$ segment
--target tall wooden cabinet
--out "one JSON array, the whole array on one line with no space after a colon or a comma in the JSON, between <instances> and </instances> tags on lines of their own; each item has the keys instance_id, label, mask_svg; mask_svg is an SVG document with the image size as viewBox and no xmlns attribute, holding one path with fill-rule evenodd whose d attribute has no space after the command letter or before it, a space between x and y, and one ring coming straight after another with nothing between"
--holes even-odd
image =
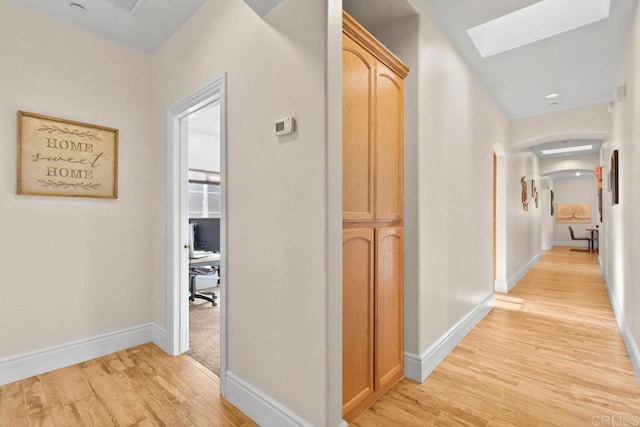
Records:
<instances>
[{"instance_id":1,"label":"tall wooden cabinet","mask_svg":"<svg viewBox=\"0 0 640 427\"><path fill-rule=\"evenodd\" d=\"M348 13L343 13L343 415L345 420L351 421L375 401L403 376L403 259L404 237L404 80L409 69L353 19Z\"/></svg>"}]
</instances>

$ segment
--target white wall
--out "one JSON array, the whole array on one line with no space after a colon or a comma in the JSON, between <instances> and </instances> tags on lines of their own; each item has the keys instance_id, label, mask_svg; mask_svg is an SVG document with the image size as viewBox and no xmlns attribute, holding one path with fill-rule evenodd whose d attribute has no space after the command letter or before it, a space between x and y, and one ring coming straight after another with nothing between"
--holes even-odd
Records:
<instances>
[{"instance_id":1,"label":"white wall","mask_svg":"<svg viewBox=\"0 0 640 427\"><path fill-rule=\"evenodd\" d=\"M492 261L492 177L493 147L495 143L508 144L508 123L506 118L445 37L437 24L422 4L415 3L420 16L406 19L377 34L386 45L408 64L411 70L407 79L406 150L406 236L407 260L405 264L405 351L421 356L493 292Z\"/></svg>"},{"instance_id":2,"label":"white wall","mask_svg":"<svg viewBox=\"0 0 640 427\"><path fill-rule=\"evenodd\" d=\"M604 260L606 281L619 324L638 377L640 380L640 267L637 261L637 256L640 252L640 200L637 194L637 184L640 180L640 151L637 147L640 136L640 122L637 117L640 104L640 10L638 10L628 39L623 61L621 65L617 86L627 85L627 98L616 103L612 118L612 135L610 143L603 147L601 161L604 167L603 178L603 192L604 220L600 237L605 239L600 255ZM611 152L615 149L619 150L619 174L620 204L611 206L611 193L607 191Z\"/></svg>"},{"instance_id":3,"label":"white wall","mask_svg":"<svg viewBox=\"0 0 640 427\"><path fill-rule=\"evenodd\" d=\"M493 245L493 160L494 144L508 145L509 129L506 117L453 48L431 16L425 13L421 16L420 39L420 59L418 133L418 203L420 250L419 348L424 352L481 302L493 293L492 251Z\"/></svg>"},{"instance_id":4,"label":"white wall","mask_svg":"<svg viewBox=\"0 0 640 427\"><path fill-rule=\"evenodd\" d=\"M537 209L531 190L531 180L534 179L537 183L541 183L539 174L538 159L534 153L528 150L510 150L507 156L507 280L512 287L539 257L541 249L541 219L543 206L540 202ZM521 177L525 176L527 187L527 194L529 203L527 212L523 209L521 193L522 194Z\"/></svg>"},{"instance_id":5,"label":"white wall","mask_svg":"<svg viewBox=\"0 0 640 427\"><path fill-rule=\"evenodd\" d=\"M0 338L0 359L146 323L152 320L151 300L150 209L151 198L150 169L150 57L133 49L124 47L94 34L4 0L0 0L0 50L1 56L0 105L0 233L3 243L0 247L0 324L4 325ZM22 110L106 126L119 129L119 190L117 200L56 197L21 196L16 194L17 110Z\"/></svg>"},{"instance_id":6,"label":"white wall","mask_svg":"<svg viewBox=\"0 0 640 427\"><path fill-rule=\"evenodd\" d=\"M541 218L541 250L550 250L553 246L553 240L554 220L555 216L551 214L551 193L554 189L554 180L550 177L542 177L540 181L539 189L540 196L539 205L541 210L540 214ZM554 206L555 204L555 197L554 199ZM555 206L554 208L554 215L555 213Z\"/></svg>"},{"instance_id":7,"label":"white wall","mask_svg":"<svg viewBox=\"0 0 640 427\"><path fill-rule=\"evenodd\" d=\"M558 179L554 181L554 196L556 213L559 204L568 203L586 203L590 204L591 212L591 222L587 223L575 223L557 222L557 215L554 216L553 240L555 245L587 246L583 243L576 241L571 241L568 226L572 227L576 237L589 237L590 233L586 229L600 223L597 218L599 218L597 206L597 192L593 175L589 176L564 179Z\"/></svg>"},{"instance_id":8,"label":"white wall","mask_svg":"<svg viewBox=\"0 0 640 427\"><path fill-rule=\"evenodd\" d=\"M585 230L589 226L600 224L597 203L597 192L595 188L594 173L595 167L600 164L600 154L588 154L585 155L554 157L539 160L540 175L547 175L553 183L557 183L557 189L554 193L555 210L558 203L591 203L591 223L584 224L557 223L555 215L549 219L543 214L543 237L545 230L550 230L550 240L543 243L543 248L554 245L569 245L586 246L578 241L571 241L568 229L568 225L572 226L577 237L582 237L591 234ZM578 178L568 178L564 175L568 172L588 173ZM550 195L544 192L545 205L548 205ZM549 229L545 221L551 221ZM560 171L561 175L553 175ZM552 190L554 184L550 184Z\"/></svg>"},{"instance_id":9,"label":"white wall","mask_svg":"<svg viewBox=\"0 0 640 427\"><path fill-rule=\"evenodd\" d=\"M191 114L187 117L188 141L188 168L204 171L213 172L220 172L220 106L218 102L214 104L207 106Z\"/></svg>"},{"instance_id":10,"label":"white wall","mask_svg":"<svg viewBox=\"0 0 640 427\"><path fill-rule=\"evenodd\" d=\"M555 157L539 160L540 174L544 176L557 172L570 171L587 171L591 173L595 172L595 167L600 164L600 154L588 154L586 155L563 157Z\"/></svg>"},{"instance_id":11,"label":"white wall","mask_svg":"<svg viewBox=\"0 0 640 427\"><path fill-rule=\"evenodd\" d=\"M328 372L328 366L341 356L339 352L330 353L328 342L340 337L340 330L328 331L328 238L339 244L340 229L335 227L335 237L328 234L328 221L341 218L339 209L328 213L327 188L328 151L326 108L327 22L327 1L285 0L263 20L241 1L210 0L153 57L153 119L154 123L153 192L154 231L165 227L166 180L166 108L227 72L227 253L228 261L226 273L228 328L228 370L314 425L337 425L340 419L339 406L330 403L326 392L333 387L332 399L340 402L341 374L339 368ZM157 231L153 238L154 262L154 320L166 326L165 241ZM294 135L279 139L273 134L273 121L288 114L296 117L298 130Z\"/></svg>"},{"instance_id":12,"label":"white wall","mask_svg":"<svg viewBox=\"0 0 640 427\"><path fill-rule=\"evenodd\" d=\"M587 139L604 140L608 138L611 126L607 103L572 109L513 120L510 123L512 147L521 149L544 142L568 139Z\"/></svg>"},{"instance_id":13,"label":"white wall","mask_svg":"<svg viewBox=\"0 0 640 427\"><path fill-rule=\"evenodd\" d=\"M188 165L189 169L194 169L212 172L220 172L220 136L193 130L188 130Z\"/></svg>"},{"instance_id":14,"label":"white wall","mask_svg":"<svg viewBox=\"0 0 640 427\"><path fill-rule=\"evenodd\" d=\"M551 141L570 139L583 139L606 140L610 137L611 126L607 103L605 103L512 120L510 124L511 149L508 164L508 241L507 245L508 259L507 273L510 287L527 269L538 258L540 246L550 248L551 232L556 228L549 223L549 219L546 215L550 195L547 191L541 193L543 212L532 208L533 202L530 198L530 212L524 213L520 206L520 176L526 176L529 182L532 177L543 176L563 170L592 170L598 162L597 155L590 155L575 157L567 160L562 158L538 160L532 152L525 150L532 146Z\"/></svg>"},{"instance_id":15,"label":"white wall","mask_svg":"<svg viewBox=\"0 0 640 427\"><path fill-rule=\"evenodd\" d=\"M546 176L555 172L566 170L585 170L592 171L598 163L598 155L575 156L570 159L559 158L538 160L536 156L527 149L532 146L546 142L567 139L583 139L606 140L610 137L611 124L607 103L589 106L512 120L510 124L510 132L511 142L508 163L508 239L507 247L508 257L507 275L511 286L527 270L522 267L531 264L537 259L541 245L548 249L550 242L542 240L542 234L550 238L550 231L554 229L548 222L546 211L532 210L534 200L530 199L530 212L523 212L520 203L520 176L525 176L529 182L532 177L538 181L538 176ZM544 206L548 206L550 194L543 192L541 198Z\"/></svg>"}]
</instances>

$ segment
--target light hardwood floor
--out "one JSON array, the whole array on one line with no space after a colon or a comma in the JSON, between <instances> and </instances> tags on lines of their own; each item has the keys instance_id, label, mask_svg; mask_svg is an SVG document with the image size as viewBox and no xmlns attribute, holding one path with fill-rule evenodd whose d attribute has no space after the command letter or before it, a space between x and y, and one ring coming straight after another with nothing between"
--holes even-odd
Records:
<instances>
[{"instance_id":1,"label":"light hardwood floor","mask_svg":"<svg viewBox=\"0 0 640 427\"><path fill-rule=\"evenodd\" d=\"M594 254L570 252L568 248L556 248L544 254L542 261L507 295L499 294L494 309L439 366L422 385L404 379L351 425L357 426L422 426L429 425L510 426L585 426L640 425L640 391L608 300ZM217 377L187 356L169 357L152 344L142 346L0 387L0 426L191 426L255 426L253 422L220 397Z\"/></svg>"},{"instance_id":2,"label":"light hardwood floor","mask_svg":"<svg viewBox=\"0 0 640 427\"><path fill-rule=\"evenodd\" d=\"M37 426L191 426L257 426L235 407L219 396L219 378L187 355L170 357L153 344L144 345L0 387L0 427Z\"/></svg>"},{"instance_id":3,"label":"light hardwood floor","mask_svg":"<svg viewBox=\"0 0 640 427\"><path fill-rule=\"evenodd\" d=\"M640 425L640 390L608 299L595 254L571 251L564 246L544 252L542 259L509 294L497 294L495 308L453 351L422 384L404 379L351 424L357 426L414 426L437 425L504 426L583 426Z\"/></svg>"}]
</instances>

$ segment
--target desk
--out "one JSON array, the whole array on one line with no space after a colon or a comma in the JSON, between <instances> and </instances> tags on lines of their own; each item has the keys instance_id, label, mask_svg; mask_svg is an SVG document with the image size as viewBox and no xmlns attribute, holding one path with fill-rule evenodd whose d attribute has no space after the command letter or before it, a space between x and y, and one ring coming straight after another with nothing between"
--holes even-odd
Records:
<instances>
[{"instance_id":1,"label":"desk","mask_svg":"<svg viewBox=\"0 0 640 427\"><path fill-rule=\"evenodd\" d=\"M217 305L215 299L218 297L214 294L208 293L200 293L196 291L196 287L195 280L198 275L203 275L212 274L217 272L219 276L220 269L220 253L212 253L204 257L196 258L189 258L189 273L190 301L194 301L195 298L199 298L211 302L213 306Z\"/></svg>"},{"instance_id":2,"label":"desk","mask_svg":"<svg viewBox=\"0 0 640 427\"><path fill-rule=\"evenodd\" d=\"M590 232L589 251L594 253L595 249L595 241L599 239L598 238L599 228L597 227L587 227L586 230ZM598 245L598 251L599 249L599 243Z\"/></svg>"},{"instance_id":3,"label":"desk","mask_svg":"<svg viewBox=\"0 0 640 427\"><path fill-rule=\"evenodd\" d=\"M206 257L196 258L189 258L189 267L192 268L197 267L214 266L219 266L220 264L221 255L218 253L212 253Z\"/></svg>"}]
</instances>

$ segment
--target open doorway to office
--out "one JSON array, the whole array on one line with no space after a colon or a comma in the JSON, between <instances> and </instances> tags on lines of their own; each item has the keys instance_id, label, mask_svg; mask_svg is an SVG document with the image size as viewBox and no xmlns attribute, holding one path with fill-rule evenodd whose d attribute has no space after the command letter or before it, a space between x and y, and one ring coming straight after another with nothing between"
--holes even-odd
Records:
<instances>
[{"instance_id":1,"label":"open doorway to office","mask_svg":"<svg viewBox=\"0 0 640 427\"><path fill-rule=\"evenodd\" d=\"M220 102L217 100L182 118L182 125L186 127L188 170L187 206L189 233L189 346L187 354L219 376L220 306L220 272L219 268L220 242Z\"/></svg>"},{"instance_id":2,"label":"open doorway to office","mask_svg":"<svg viewBox=\"0 0 640 427\"><path fill-rule=\"evenodd\" d=\"M224 274L226 262L225 239L226 222L225 205L225 118L224 76L168 109L168 159L167 272L167 319L171 353L175 355L188 351L204 365L218 374L221 379L221 391L224 396L226 335L225 324L225 285ZM203 351L210 362L204 360Z\"/></svg>"}]
</instances>

